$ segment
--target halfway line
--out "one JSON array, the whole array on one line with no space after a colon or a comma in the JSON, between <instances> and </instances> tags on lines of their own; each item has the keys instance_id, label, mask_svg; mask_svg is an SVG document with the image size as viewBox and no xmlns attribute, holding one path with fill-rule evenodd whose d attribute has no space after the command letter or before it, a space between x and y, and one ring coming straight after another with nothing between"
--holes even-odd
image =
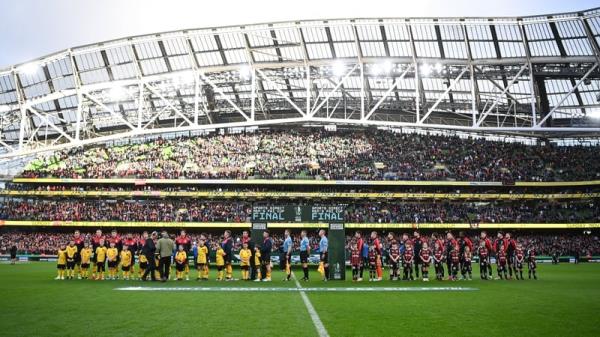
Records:
<instances>
[{"instance_id":1,"label":"halfway line","mask_svg":"<svg viewBox=\"0 0 600 337\"><path fill-rule=\"evenodd\" d=\"M307 309L315 327L320 337L330 337L322 322L318 314L314 308L312 304L308 298L304 290L294 275L293 275L296 286L296 289L300 291L300 294Z\"/></svg>"}]
</instances>

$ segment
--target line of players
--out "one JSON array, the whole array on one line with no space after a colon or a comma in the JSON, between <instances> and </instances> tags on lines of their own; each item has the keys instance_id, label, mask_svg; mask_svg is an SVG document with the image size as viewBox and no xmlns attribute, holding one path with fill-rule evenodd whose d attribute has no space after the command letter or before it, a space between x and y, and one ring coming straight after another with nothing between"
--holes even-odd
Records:
<instances>
[{"instance_id":1,"label":"line of players","mask_svg":"<svg viewBox=\"0 0 600 337\"><path fill-rule=\"evenodd\" d=\"M130 233L123 240L114 229L109 236L104 236L101 230L97 230L88 243L77 229L68 245L61 245L57 253L57 264L58 274L56 279L83 279L104 280L105 278L113 280L119 278L118 273L121 268L123 280L140 279L145 280L146 270L152 270L156 271L151 276L152 280L169 278L170 267L166 267L166 275L161 274L160 259L153 251L150 255L144 252L144 240L136 241ZM267 231L265 234L263 244L255 246L250 239L248 231L244 231L241 239L243 248L239 252L242 280L271 281L271 258L272 242ZM201 236L197 246L192 246L191 239L187 236L185 231L181 231L179 236L175 240L176 250L173 255L177 280L189 279L190 272L188 254L193 254L197 270L197 280L208 280L210 263L208 241L206 237ZM226 230L221 243L212 247L215 251L215 264L217 271L217 280L234 280L232 267L233 243L231 232ZM135 260L137 256L138 262L138 274L135 273ZM106 266L108 266L108 274L106 275Z\"/></svg>"},{"instance_id":2,"label":"line of players","mask_svg":"<svg viewBox=\"0 0 600 337\"><path fill-rule=\"evenodd\" d=\"M412 280L421 273L424 281L429 281L429 268L433 265L437 280L444 279L444 263L447 267L449 280L457 280L459 271L462 279L472 279L471 261L475 252L479 257L480 277L485 280L492 279L491 257L495 254L498 279L511 279L514 272L516 279L523 279L523 266L527 262L529 278L537 279L535 249L531 246L527 251L508 234L500 232L493 244L484 231L480 235L480 244L474 253L472 241L461 231L457 240L450 231L444 240L437 233L433 233L430 240L422 238L417 230L411 239L405 232L398 240L392 232L387 234L389 247L385 253L377 232L373 230L368 241L363 240L361 231L357 231L350 245L350 260L354 281L362 281L364 268L369 268L369 281L382 281L384 256L390 268L390 280L398 280L401 265L404 280ZM114 229L109 237L104 237L99 229L91 239L91 246L77 230L68 246L61 246L58 252L58 279L88 278L101 280L105 278L105 268L108 263L108 279L117 279L119 266L124 280L135 278L135 256L139 261L139 279L145 272L150 262L158 265L158 260L141 253L143 244L135 240L130 233L123 240ZM265 232L264 243L255 247L245 230L242 239L242 248L239 254L243 280L257 280L270 281L271 268L270 257L272 245L269 233ZM193 252L198 272L197 280L207 280L209 273L209 249L206 245L206 238L201 237L198 246L192 247L190 238L182 231L175 241L178 250L174 253L176 279L189 279L188 252ZM226 231L222 243L216 247L215 262L217 269L217 280L232 280L232 240L230 231ZM321 260L318 270L325 281L328 274L327 256L328 244L325 230L321 230L319 247ZM310 253L306 231L301 232L300 254L304 275L303 280L308 280L308 267L307 260ZM284 246L287 281L291 276L291 264L292 242L290 230L286 230ZM93 272L89 276L90 266ZM427 241L432 242L432 249Z\"/></svg>"},{"instance_id":3,"label":"line of players","mask_svg":"<svg viewBox=\"0 0 600 337\"><path fill-rule=\"evenodd\" d=\"M400 279L399 271L401 266L403 271L402 280L414 280L421 273L423 281L429 281L429 269L433 266L436 279L441 281L444 277L444 264L448 273L448 280L472 280L472 261L475 254L479 256L480 276L482 280L492 279L492 266L491 259L494 254L497 268L497 279L512 279L513 275L518 279L524 280L523 272L524 264L528 265L528 277L537 279L537 273L536 252L534 247L525 248L514 240L509 233L499 232L493 244L485 231L481 232L479 246L475 250L472 241L466 236L464 232L460 232L457 240L452 233L447 231L445 241L436 233L431 234L431 241L421 237L420 232L414 231L412 239L406 233L397 239L393 233L388 233L387 239L389 248L384 252L376 231L372 232L368 243L363 240L361 232L357 231L350 245L350 260L354 281L362 281L364 268L369 268L369 281L382 281L382 267L385 259L390 269L389 280L396 280Z\"/></svg>"}]
</instances>

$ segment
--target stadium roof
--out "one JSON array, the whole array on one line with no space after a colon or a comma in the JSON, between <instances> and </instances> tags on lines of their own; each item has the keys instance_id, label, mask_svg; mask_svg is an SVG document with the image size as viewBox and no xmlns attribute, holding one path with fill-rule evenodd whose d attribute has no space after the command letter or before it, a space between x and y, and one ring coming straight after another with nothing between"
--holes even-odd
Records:
<instances>
[{"instance_id":1,"label":"stadium roof","mask_svg":"<svg viewBox=\"0 0 600 337\"><path fill-rule=\"evenodd\" d=\"M578 12L528 17L479 18L400 18L313 20L185 30L131 37L72 48L0 71L0 145L4 151L0 158L8 158L32 153L158 133L287 124L364 125L457 130L550 137L598 137L600 130L600 8Z\"/></svg>"}]
</instances>

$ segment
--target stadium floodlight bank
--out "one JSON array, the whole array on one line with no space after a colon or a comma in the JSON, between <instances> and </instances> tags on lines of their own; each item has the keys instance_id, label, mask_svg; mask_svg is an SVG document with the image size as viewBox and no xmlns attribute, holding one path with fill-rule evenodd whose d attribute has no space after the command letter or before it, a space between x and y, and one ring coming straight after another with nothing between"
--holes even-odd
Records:
<instances>
[{"instance_id":1,"label":"stadium floodlight bank","mask_svg":"<svg viewBox=\"0 0 600 337\"><path fill-rule=\"evenodd\" d=\"M196 132L221 129L242 129L277 125L364 126L474 132L511 137L542 137L549 139L595 137L600 130L600 46L600 10L596 8L577 12L525 17L473 18L394 18L297 21L176 31L132 37L72 48L0 71L0 135L1 158L11 158L42 152L147 135L180 132Z\"/></svg>"}]
</instances>

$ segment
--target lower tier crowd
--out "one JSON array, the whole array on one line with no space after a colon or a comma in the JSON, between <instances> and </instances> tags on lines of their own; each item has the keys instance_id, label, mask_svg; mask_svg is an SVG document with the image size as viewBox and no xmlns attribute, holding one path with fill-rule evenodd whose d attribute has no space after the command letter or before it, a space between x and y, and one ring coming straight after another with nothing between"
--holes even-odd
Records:
<instances>
[{"instance_id":1,"label":"lower tier crowd","mask_svg":"<svg viewBox=\"0 0 600 337\"><path fill-rule=\"evenodd\" d=\"M66 199L62 200L38 199L31 200L17 199L6 199L0 202L0 220L65 221L110 221L171 222L251 222L253 203L244 201L205 201L194 199L173 201L173 200L86 200ZM405 202L401 201L375 202L353 201L344 205L346 222L353 223L441 223L464 222L493 223L517 223L522 222L541 223L564 222L600 222L600 208L592 199L579 202L429 202ZM321 205L332 205L324 201Z\"/></svg>"}]
</instances>

